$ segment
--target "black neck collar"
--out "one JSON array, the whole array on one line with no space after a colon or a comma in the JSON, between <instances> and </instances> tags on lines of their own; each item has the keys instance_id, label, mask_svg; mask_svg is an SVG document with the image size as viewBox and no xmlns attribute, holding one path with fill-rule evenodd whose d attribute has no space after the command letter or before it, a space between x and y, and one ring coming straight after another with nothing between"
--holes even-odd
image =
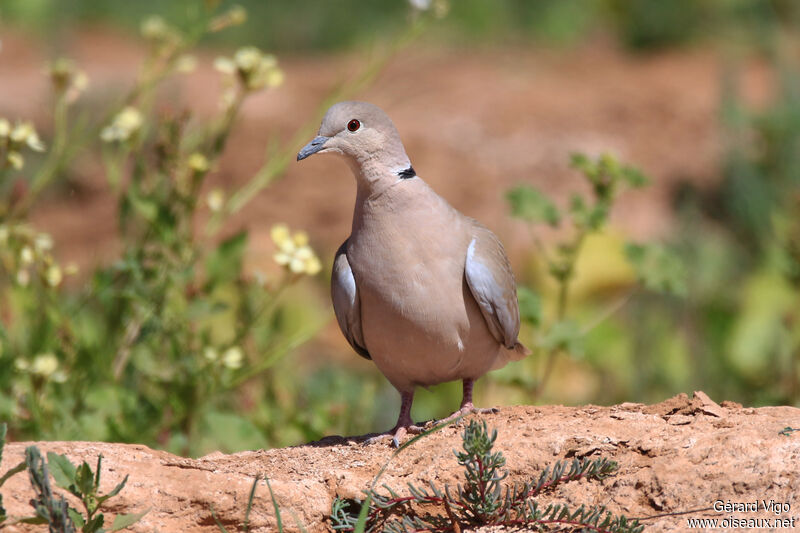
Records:
<instances>
[{"instance_id":1,"label":"black neck collar","mask_svg":"<svg viewBox=\"0 0 800 533\"><path fill-rule=\"evenodd\" d=\"M398 172L397 175L398 175L400 179L408 179L412 178L416 176L416 173L413 167L414 166L409 165L409 167L405 169Z\"/></svg>"}]
</instances>

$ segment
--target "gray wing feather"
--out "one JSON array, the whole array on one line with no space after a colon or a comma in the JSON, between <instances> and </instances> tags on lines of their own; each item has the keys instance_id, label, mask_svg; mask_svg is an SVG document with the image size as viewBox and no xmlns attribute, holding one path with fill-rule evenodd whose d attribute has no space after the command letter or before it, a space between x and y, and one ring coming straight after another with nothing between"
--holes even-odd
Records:
<instances>
[{"instance_id":1,"label":"gray wing feather","mask_svg":"<svg viewBox=\"0 0 800 533\"><path fill-rule=\"evenodd\" d=\"M367 359L372 359L365 346L361 325L360 305L356 283L346 255L347 245L347 239L338 249L334 262L331 283L331 290L332 300L337 321L344 336L356 352L361 356Z\"/></svg>"},{"instance_id":2,"label":"gray wing feather","mask_svg":"<svg viewBox=\"0 0 800 533\"><path fill-rule=\"evenodd\" d=\"M508 349L514 349L518 343L517 339L520 327L519 312L514 277L508 260L501 243L491 231L476 222L473 222L475 230L467 252L465 267L465 277L470 290L478 305L492 335Z\"/></svg>"}]
</instances>

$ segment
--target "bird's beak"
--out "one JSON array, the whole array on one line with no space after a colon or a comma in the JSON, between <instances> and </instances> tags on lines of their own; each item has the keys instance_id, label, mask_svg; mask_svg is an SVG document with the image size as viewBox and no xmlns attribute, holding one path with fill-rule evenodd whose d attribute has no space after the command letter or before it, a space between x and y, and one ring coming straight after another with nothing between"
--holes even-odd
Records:
<instances>
[{"instance_id":1,"label":"bird's beak","mask_svg":"<svg viewBox=\"0 0 800 533\"><path fill-rule=\"evenodd\" d=\"M323 149L325 142L329 140L331 137L321 136L317 136L310 142L299 151L297 155L297 161L302 160L318 152Z\"/></svg>"}]
</instances>

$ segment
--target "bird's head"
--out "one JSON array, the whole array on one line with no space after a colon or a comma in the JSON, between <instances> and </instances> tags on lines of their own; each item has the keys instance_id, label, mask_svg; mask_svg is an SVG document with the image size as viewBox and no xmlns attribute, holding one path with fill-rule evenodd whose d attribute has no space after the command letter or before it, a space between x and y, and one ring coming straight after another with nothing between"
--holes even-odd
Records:
<instances>
[{"instance_id":1,"label":"bird's head","mask_svg":"<svg viewBox=\"0 0 800 533\"><path fill-rule=\"evenodd\" d=\"M411 166L395 126L386 114L376 106L367 102L345 101L332 105L324 116L317 136L301 149L297 156L298 162L316 153L331 153L344 156L354 168L363 170L364 165L376 166L386 170L399 172Z\"/></svg>"}]
</instances>

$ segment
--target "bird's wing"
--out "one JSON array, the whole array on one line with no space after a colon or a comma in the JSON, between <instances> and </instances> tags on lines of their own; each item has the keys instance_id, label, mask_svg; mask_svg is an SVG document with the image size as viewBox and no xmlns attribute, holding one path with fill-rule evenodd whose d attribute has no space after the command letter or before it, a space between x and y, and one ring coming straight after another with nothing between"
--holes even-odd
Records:
<instances>
[{"instance_id":1,"label":"bird's wing","mask_svg":"<svg viewBox=\"0 0 800 533\"><path fill-rule=\"evenodd\" d=\"M331 284L332 300L337 321L344 336L356 352L361 356L367 359L372 359L365 346L361 324L360 305L356 283L346 253L348 241L347 240L339 247L334 261Z\"/></svg>"},{"instance_id":2,"label":"bird's wing","mask_svg":"<svg viewBox=\"0 0 800 533\"><path fill-rule=\"evenodd\" d=\"M465 268L465 277L471 293L477 302L492 335L509 350L517 348L520 325L519 312L514 277L508 259L498 238L490 230L473 220L473 237L468 247Z\"/></svg>"}]
</instances>

